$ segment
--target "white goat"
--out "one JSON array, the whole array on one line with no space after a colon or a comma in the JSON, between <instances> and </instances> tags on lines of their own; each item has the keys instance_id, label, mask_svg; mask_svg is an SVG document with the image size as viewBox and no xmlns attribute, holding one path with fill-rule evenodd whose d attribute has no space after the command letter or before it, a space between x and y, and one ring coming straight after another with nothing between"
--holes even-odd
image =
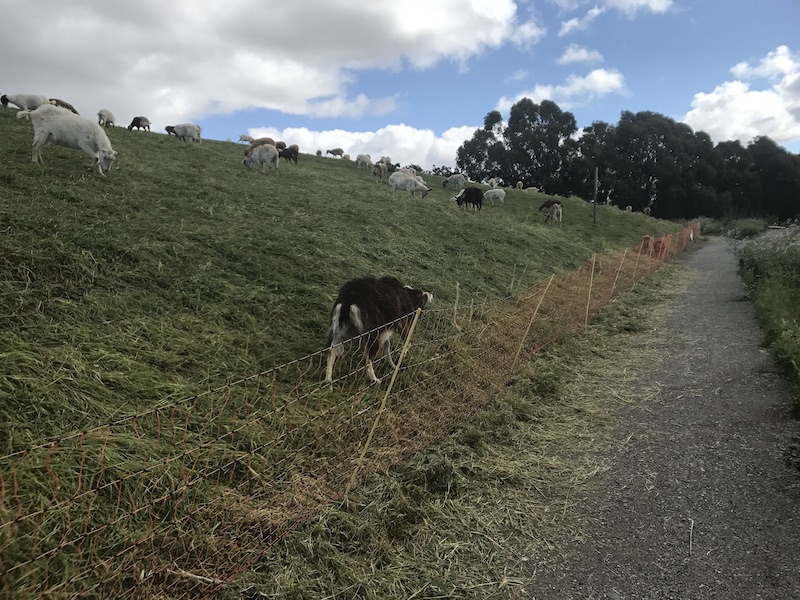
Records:
<instances>
[{"instance_id":1,"label":"white goat","mask_svg":"<svg viewBox=\"0 0 800 600\"><path fill-rule=\"evenodd\" d=\"M370 155L366 154L358 154L356 158L356 166L359 168L372 169L373 163Z\"/></svg>"},{"instance_id":2,"label":"white goat","mask_svg":"<svg viewBox=\"0 0 800 600\"><path fill-rule=\"evenodd\" d=\"M490 179L489 179L487 183L488 183L490 189L496 189L500 187L500 179L498 178L492 178Z\"/></svg>"},{"instance_id":3,"label":"white goat","mask_svg":"<svg viewBox=\"0 0 800 600\"><path fill-rule=\"evenodd\" d=\"M97 113L98 119L98 124L104 127L110 127L115 125L115 118L112 112L106 109L102 109Z\"/></svg>"},{"instance_id":4,"label":"white goat","mask_svg":"<svg viewBox=\"0 0 800 600\"><path fill-rule=\"evenodd\" d=\"M238 142L243 142L252 143L255 139L251 136L246 134L240 134Z\"/></svg>"},{"instance_id":5,"label":"white goat","mask_svg":"<svg viewBox=\"0 0 800 600\"><path fill-rule=\"evenodd\" d=\"M389 177L389 185L393 192L396 194L399 189L407 192L411 197L417 192L421 193L421 198L423 198L431 191L424 183L420 183L414 176L408 176L406 173L396 172Z\"/></svg>"},{"instance_id":6,"label":"white goat","mask_svg":"<svg viewBox=\"0 0 800 600\"><path fill-rule=\"evenodd\" d=\"M255 165L259 165L262 173L267 174L267 170L273 168L277 171L279 166L279 153L276 147L271 144L263 144L253 149L251 153L243 159L242 164L248 167Z\"/></svg>"},{"instance_id":7,"label":"white goat","mask_svg":"<svg viewBox=\"0 0 800 600\"><path fill-rule=\"evenodd\" d=\"M183 141L187 141L191 140L201 144L201 133L202 129L199 125L187 123L174 125L174 131L179 140Z\"/></svg>"},{"instance_id":8,"label":"white goat","mask_svg":"<svg viewBox=\"0 0 800 600\"><path fill-rule=\"evenodd\" d=\"M505 190L497 188L499 189L490 189L484 192L483 197L485 201L490 201L493 206L496 199L503 205L506 194Z\"/></svg>"},{"instance_id":9,"label":"white goat","mask_svg":"<svg viewBox=\"0 0 800 600\"><path fill-rule=\"evenodd\" d=\"M22 110L17 113L17 118L30 118L34 131L32 162L42 165L41 149L51 144L82 150L93 157L90 167L92 171L96 166L100 175L106 175L118 153L112 149L106 133L100 125L83 117L74 114L65 109L47 103L32 111Z\"/></svg>"},{"instance_id":10,"label":"white goat","mask_svg":"<svg viewBox=\"0 0 800 600\"><path fill-rule=\"evenodd\" d=\"M446 188L450 185L455 189L459 190L463 188L467 180L465 176L459 173L451 175L443 181L443 187Z\"/></svg>"},{"instance_id":11,"label":"white goat","mask_svg":"<svg viewBox=\"0 0 800 600\"><path fill-rule=\"evenodd\" d=\"M9 103L13 104L22 110L34 110L43 105L51 103L47 96L28 94L23 94L5 95L0 96L0 103L7 108Z\"/></svg>"}]
</instances>

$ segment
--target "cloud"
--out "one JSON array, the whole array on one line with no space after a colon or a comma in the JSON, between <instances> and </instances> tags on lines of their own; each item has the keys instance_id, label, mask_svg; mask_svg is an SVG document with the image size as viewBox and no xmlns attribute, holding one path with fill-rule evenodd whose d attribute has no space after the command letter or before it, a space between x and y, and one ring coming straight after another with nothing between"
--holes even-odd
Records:
<instances>
[{"instance_id":1,"label":"cloud","mask_svg":"<svg viewBox=\"0 0 800 600\"><path fill-rule=\"evenodd\" d=\"M578 31L586 30L593 21L605 12L606 9L596 6L589 10L583 17L571 19L562 23L558 36L561 37L572 33Z\"/></svg>"},{"instance_id":2,"label":"cloud","mask_svg":"<svg viewBox=\"0 0 800 600\"><path fill-rule=\"evenodd\" d=\"M731 69L732 74L740 79L724 82L708 93L702 92L695 94L691 105L692 109L683 117L683 121L696 130L706 131L715 142L735 140L747 143L757 136L765 135L779 143L800 142L800 58L783 45L765 57L754 67L746 63L739 63ZM755 90L754 84L765 79L773 84ZM754 80L749 82L741 79Z\"/></svg>"},{"instance_id":3,"label":"cloud","mask_svg":"<svg viewBox=\"0 0 800 600\"><path fill-rule=\"evenodd\" d=\"M555 102L563 109L568 109L574 106L584 104L592 99L610 94L627 94L623 75L615 70L597 69L584 76L570 75L564 84L558 85L538 85L531 89L516 94L513 98L501 97L497 104L496 109L507 114L513 104L526 97L537 103L545 99L549 99Z\"/></svg>"},{"instance_id":4,"label":"cloud","mask_svg":"<svg viewBox=\"0 0 800 600\"><path fill-rule=\"evenodd\" d=\"M58 0L29 0L4 15L4 35L0 37L0 55L15 58L4 63L3 93L39 93L68 100L83 114L91 115L102 107L110 108L122 119L144 113L157 125L258 108L314 117L388 115L398 106L395 93L372 97L357 89L358 73L371 70L428 69L444 61L460 64L488 50L508 44L526 47L539 41L545 32L533 22L519 19L514 0L474 0L467 4L454 0L354 3L344 0L295 0L276 4L253 0L231 0L221 3L210 0L175 0L166 4L153 0L140 0L135 3L112 3L90 0L65 3ZM42 15L47 15L47 27L42 26ZM480 35L464 34L480 30Z\"/></svg>"},{"instance_id":5,"label":"cloud","mask_svg":"<svg viewBox=\"0 0 800 600\"><path fill-rule=\"evenodd\" d=\"M634 17L641 12L664 13L673 8L673 0L599 0L594 3L594 7L590 9L581 17L576 17L562 22L558 35L560 38L575 32L587 30L593 21L609 10L615 10L623 13L630 17ZM574 0L551 0L565 11L575 10L590 2Z\"/></svg>"},{"instance_id":6,"label":"cloud","mask_svg":"<svg viewBox=\"0 0 800 600\"><path fill-rule=\"evenodd\" d=\"M604 59L601 53L595 50L590 50L579 45L575 44L570 44L565 50L563 54L556 60L557 64L565 65L575 63L594 63L603 62Z\"/></svg>"},{"instance_id":7,"label":"cloud","mask_svg":"<svg viewBox=\"0 0 800 600\"><path fill-rule=\"evenodd\" d=\"M404 165L415 164L429 170L435 165L454 167L458 147L471 138L478 126L465 126L448 129L438 136L432 130L415 128L401 123L389 125L373 132L369 131L356 132L341 130L332 130L314 131L307 128L287 128L282 130L273 128L252 128L247 132L254 137L268 136L277 139L288 140L299 145L303 153L314 153L318 148L324 155L329 148L340 147L353 158L358 154L369 154L374 159L387 155L394 161Z\"/></svg>"},{"instance_id":8,"label":"cloud","mask_svg":"<svg viewBox=\"0 0 800 600\"><path fill-rule=\"evenodd\" d=\"M666 12L672 8L673 4L672 0L603 0L602 4L611 9L615 9L630 15L632 15L640 11L658 13L662 13Z\"/></svg>"}]
</instances>

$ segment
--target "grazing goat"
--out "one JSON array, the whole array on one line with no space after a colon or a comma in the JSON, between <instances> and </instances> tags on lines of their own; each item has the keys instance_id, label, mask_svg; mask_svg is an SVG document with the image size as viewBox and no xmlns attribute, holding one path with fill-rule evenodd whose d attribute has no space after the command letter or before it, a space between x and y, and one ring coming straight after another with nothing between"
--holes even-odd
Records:
<instances>
[{"instance_id":1,"label":"grazing goat","mask_svg":"<svg viewBox=\"0 0 800 600\"><path fill-rule=\"evenodd\" d=\"M554 200L550 199L552 200L547 200L542 203L539 207L538 211L549 210L553 205L557 204L561 204L562 203L558 200Z\"/></svg>"},{"instance_id":2,"label":"grazing goat","mask_svg":"<svg viewBox=\"0 0 800 600\"><path fill-rule=\"evenodd\" d=\"M330 149L326 151L326 155L330 154L334 156L342 157L345 151L341 148L333 148L335 149Z\"/></svg>"},{"instance_id":3,"label":"grazing goat","mask_svg":"<svg viewBox=\"0 0 800 600\"><path fill-rule=\"evenodd\" d=\"M97 113L98 119L98 124L104 127L111 127L115 125L115 118L112 112L106 109L102 109Z\"/></svg>"},{"instance_id":4,"label":"grazing goat","mask_svg":"<svg viewBox=\"0 0 800 600\"><path fill-rule=\"evenodd\" d=\"M174 133L179 140L184 141L188 141L190 140L198 143L202 143L201 133L202 129L198 124L184 123L173 126Z\"/></svg>"},{"instance_id":5,"label":"grazing goat","mask_svg":"<svg viewBox=\"0 0 800 600\"><path fill-rule=\"evenodd\" d=\"M558 223L560 227L562 223L562 205L559 203L553 203L549 208L547 214L545 218L545 223L552 220L554 223Z\"/></svg>"},{"instance_id":6,"label":"grazing goat","mask_svg":"<svg viewBox=\"0 0 800 600\"><path fill-rule=\"evenodd\" d=\"M461 189L458 194L454 197L451 200L461 207L466 207L466 205L470 205L474 212L478 212L482 209L483 194L479 188L471 187Z\"/></svg>"},{"instance_id":7,"label":"grazing goat","mask_svg":"<svg viewBox=\"0 0 800 600\"><path fill-rule=\"evenodd\" d=\"M287 160L287 162L294 161L296 165L298 161L299 150L299 146L295 144L291 145L282 149L278 149L279 156Z\"/></svg>"},{"instance_id":8,"label":"grazing goat","mask_svg":"<svg viewBox=\"0 0 800 600\"><path fill-rule=\"evenodd\" d=\"M443 187L446 188L450 185L455 189L459 190L463 188L466 182L466 177L460 173L456 173L451 175L443 181Z\"/></svg>"},{"instance_id":9,"label":"grazing goat","mask_svg":"<svg viewBox=\"0 0 800 600\"><path fill-rule=\"evenodd\" d=\"M17 118L30 118L34 131L32 163L44 165L40 150L50 144L81 150L92 156L91 170L97 169L100 174L105 175L109 170L118 153L113 149L105 132L100 125L60 107L52 106L49 102L32 111L22 110L17 113Z\"/></svg>"},{"instance_id":10,"label":"grazing goat","mask_svg":"<svg viewBox=\"0 0 800 600\"><path fill-rule=\"evenodd\" d=\"M420 192L422 199L431 191L426 185L415 178L415 176L410 176L399 171L394 173L390 176L388 181L391 189L395 194L399 190L407 191L410 196L414 196L416 192Z\"/></svg>"},{"instance_id":11,"label":"grazing goat","mask_svg":"<svg viewBox=\"0 0 800 600\"><path fill-rule=\"evenodd\" d=\"M248 167L254 165L259 165L262 173L267 174L268 169L274 168L277 172L279 164L279 154L277 148L271 144L264 144L255 148L251 153L243 159L242 164Z\"/></svg>"},{"instance_id":12,"label":"grazing goat","mask_svg":"<svg viewBox=\"0 0 800 600\"><path fill-rule=\"evenodd\" d=\"M368 276L346 282L339 291L333 306L328 334L327 345L330 349L327 365L325 383L331 384L333 380L333 369L336 358L344 353L343 342L366 333L364 340L366 371L371 383L381 383L373 368L373 361L383 350L391 367L397 368L391 356L390 338L395 334L405 337L412 325L415 310L423 308L433 300L433 294L405 286L397 278L386 276L379 279Z\"/></svg>"},{"instance_id":13,"label":"grazing goat","mask_svg":"<svg viewBox=\"0 0 800 600\"><path fill-rule=\"evenodd\" d=\"M52 105L64 108L77 115L79 115L78 111L69 103L63 100L56 98L52 98L48 100Z\"/></svg>"},{"instance_id":14,"label":"grazing goat","mask_svg":"<svg viewBox=\"0 0 800 600\"><path fill-rule=\"evenodd\" d=\"M147 117L141 116L137 116L132 119L130 124L127 129L130 131L135 127L138 131L144 129L149 132L151 123Z\"/></svg>"},{"instance_id":15,"label":"grazing goat","mask_svg":"<svg viewBox=\"0 0 800 600\"><path fill-rule=\"evenodd\" d=\"M484 192L483 197L484 201L490 201L493 207L494 205L494 201L497 200L502 204L504 204L504 199L507 193L502 189L496 188L494 189L490 189Z\"/></svg>"},{"instance_id":16,"label":"grazing goat","mask_svg":"<svg viewBox=\"0 0 800 600\"><path fill-rule=\"evenodd\" d=\"M240 134L239 139L237 143L242 142L252 143L255 139L251 136L246 134Z\"/></svg>"},{"instance_id":17,"label":"grazing goat","mask_svg":"<svg viewBox=\"0 0 800 600\"><path fill-rule=\"evenodd\" d=\"M245 156L249 156L257 147L267 144L275 146L275 143L273 139L269 137L264 137L253 140L248 146L245 150L244 153Z\"/></svg>"},{"instance_id":18,"label":"grazing goat","mask_svg":"<svg viewBox=\"0 0 800 600\"><path fill-rule=\"evenodd\" d=\"M9 103L13 104L22 110L32 111L46 104L50 104L50 100L46 96L30 94L21 94L5 95L0 96L0 103L7 108Z\"/></svg>"},{"instance_id":19,"label":"grazing goat","mask_svg":"<svg viewBox=\"0 0 800 600\"><path fill-rule=\"evenodd\" d=\"M495 177L496 178L490 178L487 183L488 183L490 189L496 189L500 187L500 179Z\"/></svg>"},{"instance_id":20,"label":"grazing goat","mask_svg":"<svg viewBox=\"0 0 800 600\"><path fill-rule=\"evenodd\" d=\"M515 186L517 190L518 189L523 189L524 185L525 184L521 181L518 181Z\"/></svg>"},{"instance_id":21,"label":"grazing goat","mask_svg":"<svg viewBox=\"0 0 800 600\"><path fill-rule=\"evenodd\" d=\"M366 154L358 154L356 158L356 164L357 168L371 169L373 165L370 155Z\"/></svg>"},{"instance_id":22,"label":"grazing goat","mask_svg":"<svg viewBox=\"0 0 800 600\"><path fill-rule=\"evenodd\" d=\"M372 174L373 178L376 183L381 183L383 176L383 168L380 163L376 163L372 168Z\"/></svg>"}]
</instances>

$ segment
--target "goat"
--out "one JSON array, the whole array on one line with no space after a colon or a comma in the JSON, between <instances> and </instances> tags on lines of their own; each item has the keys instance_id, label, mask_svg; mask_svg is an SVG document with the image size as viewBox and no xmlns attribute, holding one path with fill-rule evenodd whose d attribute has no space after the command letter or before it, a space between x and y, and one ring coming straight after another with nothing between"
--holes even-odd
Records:
<instances>
[{"instance_id":1,"label":"goat","mask_svg":"<svg viewBox=\"0 0 800 600\"><path fill-rule=\"evenodd\" d=\"M244 153L245 156L249 156L256 148L262 145L267 144L275 146L275 143L273 139L269 137L262 137L252 141L245 150Z\"/></svg>"},{"instance_id":2,"label":"goat","mask_svg":"<svg viewBox=\"0 0 800 600\"><path fill-rule=\"evenodd\" d=\"M458 194L454 197L451 200L461 207L466 207L466 205L470 205L474 212L478 212L482 209L483 194L479 188L472 187L468 187L460 190Z\"/></svg>"},{"instance_id":3,"label":"goat","mask_svg":"<svg viewBox=\"0 0 800 600\"><path fill-rule=\"evenodd\" d=\"M64 108L77 115L79 115L78 111L69 103L63 100L56 98L52 98L48 100L52 105Z\"/></svg>"},{"instance_id":4,"label":"goat","mask_svg":"<svg viewBox=\"0 0 800 600\"><path fill-rule=\"evenodd\" d=\"M516 186L515 184L516 189L523 189L524 185L525 184L521 181L517 181Z\"/></svg>"},{"instance_id":5,"label":"goat","mask_svg":"<svg viewBox=\"0 0 800 600\"><path fill-rule=\"evenodd\" d=\"M198 143L202 143L201 133L202 129L199 125L190 123L184 123L173 126L174 132L177 138L182 141L188 141L190 140Z\"/></svg>"},{"instance_id":6,"label":"goat","mask_svg":"<svg viewBox=\"0 0 800 600\"><path fill-rule=\"evenodd\" d=\"M455 189L459 190L463 188L466 182L466 177L460 173L456 173L451 175L443 181L443 187L447 188L448 184L452 186Z\"/></svg>"},{"instance_id":7,"label":"goat","mask_svg":"<svg viewBox=\"0 0 800 600\"><path fill-rule=\"evenodd\" d=\"M132 119L130 124L127 129L130 131L136 126L138 132L140 129L144 129L149 132L151 123L147 117L141 116L137 116Z\"/></svg>"},{"instance_id":8,"label":"goat","mask_svg":"<svg viewBox=\"0 0 800 600\"><path fill-rule=\"evenodd\" d=\"M286 159L288 163L293 160L296 165L298 161L299 147L295 144L291 145L282 149L278 149L278 153L280 157Z\"/></svg>"},{"instance_id":9,"label":"goat","mask_svg":"<svg viewBox=\"0 0 800 600\"><path fill-rule=\"evenodd\" d=\"M165 129L168 135L175 135L177 136L174 126L166 126Z\"/></svg>"},{"instance_id":10,"label":"goat","mask_svg":"<svg viewBox=\"0 0 800 600\"><path fill-rule=\"evenodd\" d=\"M395 194L399 190L407 191L410 196L412 196L417 192L421 192L421 198L424 198L431 191L424 183L420 183L414 176L410 176L399 171L394 173L390 176L388 181L390 187Z\"/></svg>"},{"instance_id":11,"label":"goat","mask_svg":"<svg viewBox=\"0 0 800 600\"><path fill-rule=\"evenodd\" d=\"M254 165L259 165L262 173L267 174L267 170L273 168L277 171L279 164L279 153L273 144L264 144L255 148L251 153L243 159L242 164L248 167Z\"/></svg>"},{"instance_id":12,"label":"goat","mask_svg":"<svg viewBox=\"0 0 800 600\"><path fill-rule=\"evenodd\" d=\"M484 201L490 201L493 206L496 199L503 205L506 194L505 190L498 188L493 188L495 189L490 189L484 192L483 197Z\"/></svg>"},{"instance_id":13,"label":"goat","mask_svg":"<svg viewBox=\"0 0 800 600\"><path fill-rule=\"evenodd\" d=\"M115 118L113 114L110 110L105 109L101 109L97 114L98 118L98 124L104 127L110 127L115 125Z\"/></svg>"},{"instance_id":14,"label":"goat","mask_svg":"<svg viewBox=\"0 0 800 600\"><path fill-rule=\"evenodd\" d=\"M545 223L552 220L554 223L558 223L560 227L562 223L562 205L559 203L553 203L549 208L547 214L545 218Z\"/></svg>"},{"instance_id":15,"label":"goat","mask_svg":"<svg viewBox=\"0 0 800 600\"><path fill-rule=\"evenodd\" d=\"M333 148L335 149L330 149L326 151L326 155L330 154L334 156L342 157L345 151L341 148Z\"/></svg>"},{"instance_id":16,"label":"goat","mask_svg":"<svg viewBox=\"0 0 800 600\"><path fill-rule=\"evenodd\" d=\"M376 183L381 183L383 176L383 168L380 163L376 163L372 168L372 174L373 178Z\"/></svg>"},{"instance_id":17,"label":"goat","mask_svg":"<svg viewBox=\"0 0 800 600\"><path fill-rule=\"evenodd\" d=\"M255 139L251 136L246 134L240 134L238 142L243 142L252 143Z\"/></svg>"},{"instance_id":18,"label":"goat","mask_svg":"<svg viewBox=\"0 0 800 600\"><path fill-rule=\"evenodd\" d=\"M52 105L49 102L32 111L24 110L17 112L17 118L30 118L34 131L32 163L44 165L40 150L50 144L81 150L92 156L91 170L98 169L99 174L104 175L109 171L118 153L112 147L104 130L99 124L78 115L74 114L63 108Z\"/></svg>"},{"instance_id":19,"label":"goat","mask_svg":"<svg viewBox=\"0 0 800 600\"><path fill-rule=\"evenodd\" d=\"M410 329L415 311L423 308L433 300L433 294L405 286L396 277L385 276L379 279L369 276L347 281L341 288L334 302L328 332L327 346L330 350L326 370L325 383L331 384L333 380L333 369L336 358L344 353L343 342L366 333L364 344L367 375L372 383L379 384L380 380L375 373L372 361L384 350L391 368L397 368L391 356L390 338L395 334L405 337Z\"/></svg>"},{"instance_id":20,"label":"goat","mask_svg":"<svg viewBox=\"0 0 800 600\"><path fill-rule=\"evenodd\" d=\"M357 168L371 169L373 165L370 155L366 154L358 154L356 158L356 164Z\"/></svg>"},{"instance_id":21,"label":"goat","mask_svg":"<svg viewBox=\"0 0 800 600\"><path fill-rule=\"evenodd\" d=\"M22 110L32 111L46 104L50 104L50 100L46 96L30 94L15 94L9 95L3 94L0 98L0 103L7 108L9 103L13 104Z\"/></svg>"}]
</instances>

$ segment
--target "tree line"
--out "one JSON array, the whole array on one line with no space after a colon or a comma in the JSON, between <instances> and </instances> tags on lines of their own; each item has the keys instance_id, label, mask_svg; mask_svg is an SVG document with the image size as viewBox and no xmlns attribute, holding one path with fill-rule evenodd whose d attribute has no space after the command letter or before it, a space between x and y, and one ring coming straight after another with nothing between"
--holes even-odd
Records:
<instances>
[{"instance_id":1,"label":"tree line","mask_svg":"<svg viewBox=\"0 0 800 600\"><path fill-rule=\"evenodd\" d=\"M714 145L708 134L655 112L623 112L617 125L595 120L579 137L575 117L548 99L538 103L524 97L512 106L508 122L495 109L486 115L483 126L458 148L456 163L460 171L476 182L499 176L509 186L521 180L525 187L536 187L545 193L564 196L576 195L590 201L595 196L595 169L597 169L597 201L640 210L649 206L653 216L668 219L707 217L764 217L783 221L800 215L800 156L790 153L766 136L758 137L745 146L738 141L726 141ZM441 167L433 171L445 175L448 170Z\"/></svg>"}]
</instances>

